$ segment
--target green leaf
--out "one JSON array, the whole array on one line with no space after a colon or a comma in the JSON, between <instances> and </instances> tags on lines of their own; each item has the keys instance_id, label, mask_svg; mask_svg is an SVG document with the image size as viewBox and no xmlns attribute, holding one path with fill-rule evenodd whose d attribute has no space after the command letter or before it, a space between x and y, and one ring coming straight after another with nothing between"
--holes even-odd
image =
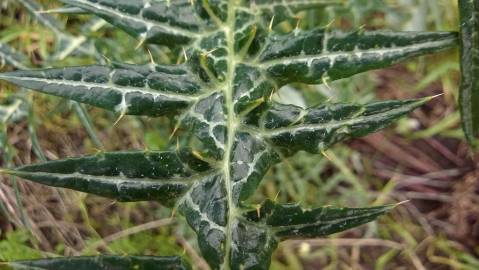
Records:
<instances>
[{"instance_id":1,"label":"green leaf","mask_svg":"<svg viewBox=\"0 0 479 270\"><path fill-rule=\"evenodd\" d=\"M120 1L108 0L104 1L84 0L60 0L65 4L77 7L96 15L104 19L114 25L122 29L131 35L149 43L154 43L164 45L175 45L188 44L199 36L199 32L206 29L205 21L200 18L195 11L195 8L189 0L161 1Z\"/></svg>"},{"instance_id":2,"label":"green leaf","mask_svg":"<svg viewBox=\"0 0 479 270\"><path fill-rule=\"evenodd\" d=\"M167 257L129 256L100 256L98 257L70 257L47 259L24 261L20 261L5 263L0 263L0 270L114 270L182 270L191 269L190 266L179 257Z\"/></svg>"},{"instance_id":3,"label":"green leaf","mask_svg":"<svg viewBox=\"0 0 479 270\"><path fill-rule=\"evenodd\" d=\"M322 105L307 109L303 109L293 105L273 104L270 109L266 111L260 120L259 124L263 134L277 147L281 148L285 152L291 154L301 150L307 151L313 153L319 153L334 144L347 139L361 137L377 131L386 127L431 99L432 98L423 98L423 99L399 101L384 101L372 103L366 105L348 104L343 103Z\"/></svg>"},{"instance_id":4,"label":"green leaf","mask_svg":"<svg viewBox=\"0 0 479 270\"><path fill-rule=\"evenodd\" d=\"M264 18L266 22L271 23L271 27L287 19L292 19L297 18L297 13L301 11L322 8L326 6L337 5L338 6L346 2L343 0L291 0L287 1L279 0L256 0L254 1L250 0L252 10L257 12L261 14Z\"/></svg>"},{"instance_id":5,"label":"green leaf","mask_svg":"<svg viewBox=\"0 0 479 270\"><path fill-rule=\"evenodd\" d=\"M365 224L374 220L383 215L395 207L395 205L390 205L365 208L345 208L323 207L307 210L302 208L296 204L292 204L280 205L267 199L259 209L248 212L246 216L250 221L259 222L268 227L278 237L282 239L293 238L307 238L324 236L340 232Z\"/></svg>"},{"instance_id":6,"label":"green leaf","mask_svg":"<svg viewBox=\"0 0 479 270\"><path fill-rule=\"evenodd\" d=\"M477 139L479 136L479 53L479 5L478 1L472 0L459 0L459 4L461 21L461 70L462 76L459 101L462 118L462 126L468 141L472 146L477 146Z\"/></svg>"},{"instance_id":7,"label":"green leaf","mask_svg":"<svg viewBox=\"0 0 479 270\"><path fill-rule=\"evenodd\" d=\"M6 44L2 43L0 43L0 66L1 68L4 64L8 64L18 69L25 69L25 65L28 61L28 59L22 54L16 51L12 48Z\"/></svg>"},{"instance_id":8,"label":"green leaf","mask_svg":"<svg viewBox=\"0 0 479 270\"><path fill-rule=\"evenodd\" d=\"M178 149L192 148L192 152L123 152L49 162L5 171L44 184L75 189L124 201L157 200L178 210L197 234L200 251L212 269L268 269L273 251L281 240L292 237L321 236L340 231L371 221L389 210L390 206L359 209L323 208L304 210L295 205L265 204L256 211L248 203L267 171L284 157L303 150L315 153L345 139L363 136L384 128L430 99L378 102L364 105L348 104L324 104L307 109L271 102L271 95L283 85L294 82L317 83L347 77L363 71L389 66L405 59L454 47L457 42L457 34L448 32L363 32L343 33L319 29L304 31L297 29L289 34L279 35L271 29L274 25L295 15L298 11L338 3L338 1L302 0L289 1L181 0L167 1L61 0L66 4L99 16L145 42L165 45L182 56L178 65L131 65L115 63L110 66L92 66L4 73L0 78L25 87L126 114L154 116L178 114Z\"/></svg>"},{"instance_id":9,"label":"green leaf","mask_svg":"<svg viewBox=\"0 0 479 270\"><path fill-rule=\"evenodd\" d=\"M0 74L0 78L20 86L48 94L66 98L124 114L157 116L174 113L186 108L194 101L201 90L199 81L185 66L133 65L122 65L117 67L95 66L74 67L54 69L9 72Z\"/></svg>"},{"instance_id":10,"label":"green leaf","mask_svg":"<svg viewBox=\"0 0 479 270\"><path fill-rule=\"evenodd\" d=\"M182 196L196 180L208 177L211 173L209 167L186 152L112 152L110 153L102 153L92 156L54 161L33 165L29 165L10 170L3 170L3 172L12 175L50 186L67 188L111 198L120 201L139 201L154 200L170 206L174 204L175 200Z\"/></svg>"},{"instance_id":11,"label":"green leaf","mask_svg":"<svg viewBox=\"0 0 479 270\"><path fill-rule=\"evenodd\" d=\"M325 80L335 80L351 76L358 73L374 69L387 67L409 58L436 52L455 47L458 42L457 33L449 32L370 32L358 31L349 33L331 32L325 29L317 29L308 31L297 31L284 35L270 35L258 59L261 66L280 84L296 82L309 83L321 83Z\"/></svg>"}]
</instances>

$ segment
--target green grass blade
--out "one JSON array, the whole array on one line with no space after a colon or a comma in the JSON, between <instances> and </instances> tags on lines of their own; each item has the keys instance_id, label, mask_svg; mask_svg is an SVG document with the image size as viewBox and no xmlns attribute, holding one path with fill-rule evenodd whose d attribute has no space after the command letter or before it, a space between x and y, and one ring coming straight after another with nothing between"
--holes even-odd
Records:
<instances>
[{"instance_id":1,"label":"green grass blade","mask_svg":"<svg viewBox=\"0 0 479 270\"><path fill-rule=\"evenodd\" d=\"M461 21L461 66L462 78L459 101L462 118L462 123L465 134L468 141L472 146L477 146L477 138L479 135L479 2L476 0L460 0L459 2Z\"/></svg>"}]
</instances>

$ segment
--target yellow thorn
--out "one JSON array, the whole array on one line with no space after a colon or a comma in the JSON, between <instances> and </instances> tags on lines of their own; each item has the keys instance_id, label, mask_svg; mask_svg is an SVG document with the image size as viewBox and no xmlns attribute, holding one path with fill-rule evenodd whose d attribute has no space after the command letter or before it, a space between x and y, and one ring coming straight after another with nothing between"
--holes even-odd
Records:
<instances>
[{"instance_id":1,"label":"yellow thorn","mask_svg":"<svg viewBox=\"0 0 479 270\"><path fill-rule=\"evenodd\" d=\"M205 159L198 151L194 150L193 149L192 154L199 159L204 161Z\"/></svg>"},{"instance_id":2,"label":"yellow thorn","mask_svg":"<svg viewBox=\"0 0 479 270\"><path fill-rule=\"evenodd\" d=\"M329 76L325 75L326 76L322 76L322 83L329 89L327 90L332 90L332 89L329 84L328 82L329 78Z\"/></svg>"},{"instance_id":3,"label":"yellow thorn","mask_svg":"<svg viewBox=\"0 0 479 270\"><path fill-rule=\"evenodd\" d=\"M258 204L256 206L257 217L260 218L261 218L261 210L260 212L261 208L261 206L262 205Z\"/></svg>"},{"instance_id":4,"label":"yellow thorn","mask_svg":"<svg viewBox=\"0 0 479 270\"><path fill-rule=\"evenodd\" d=\"M150 152L150 150L148 146L148 145L145 144L144 147L144 151L146 152Z\"/></svg>"},{"instance_id":5,"label":"yellow thorn","mask_svg":"<svg viewBox=\"0 0 479 270\"><path fill-rule=\"evenodd\" d=\"M394 207L397 207L410 202L410 200L406 200L395 204Z\"/></svg>"},{"instance_id":6,"label":"yellow thorn","mask_svg":"<svg viewBox=\"0 0 479 270\"><path fill-rule=\"evenodd\" d=\"M185 60L186 63L188 61L188 57L185 49L183 46L182 51L183 49L183 53Z\"/></svg>"},{"instance_id":7,"label":"yellow thorn","mask_svg":"<svg viewBox=\"0 0 479 270\"><path fill-rule=\"evenodd\" d=\"M11 170L5 169L0 169L0 174L11 174Z\"/></svg>"},{"instance_id":8,"label":"yellow thorn","mask_svg":"<svg viewBox=\"0 0 479 270\"><path fill-rule=\"evenodd\" d=\"M332 161L332 160L328 155L325 150L321 150L321 154L325 157L330 161Z\"/></svg>"},{"instance_id":9,"label":"yellow thorn","mask_svg":"<svg viewBox=\"0 0 479 270\"><path fill-rule=\"evenodd\" d=\"M91 148L97 153L95 154L100 154L104 152L103 150L95 147Z\"/></svg>"},{"instance_id":10,"label":"yellow thorn","mask_svg":"<svg viewBox=\"0 0 479 270\"><path fill-rule=\"evenodd\" d=\"M143 45L146 40L146 38L144 37L142 37L139 42L135 48L135 50L137 50Z\"/></svg>"},{"instance_id":11,"label":"yellow thorn","mask_svg":"<svg viewBox=\"0 0 479 270\"><path fill-rule=\"evenodd\" d=\"M147 52L148 52L151 64L154 65L156 64L152 54L149 48L147 48Z\"/></svg>"},{"instance_id":12,"label":"yellow thorn","mask_svg":"<svg viewBox=\"0 0 479 270\"><path fill-rule=\"evenodd\" d=\"M175 208L173 208L171 214L170 218L174 218L176 215L176 213L177 209Z\"/></svg>"},{"instance_id":13,"label":"yellow thorn","mask_svg":"<svg viewBox=\"0 0 479 270\"><path fill-rule=\"evenodd\" d=\"M179 137L177 137L176 147L176 151L179 152L180 148Z\"/></svg>"},{"instance_id":14,"label":"yellow thorn","mask_svg":"<svg viewBox=\"0 0 479 270\"><path fill-rule=\"evenodd\" d=\"M280 192L281 191L278 191L273 200L275 202L276 202L279 196Z\"/></svg>"},{"instance_id":15,"label":"yellow thorn","mask_svg":"<svg viewBox=\"0 0 479 270\"><path fill-rule=\"evenodd\" d=\"M445 95L446 94L443 93L439 94L427 97L426 100L429 101L438 97Z\"/></svg>"},{"instance_id":16,"label":"yellow thorn","mask_svg":"<svg viewBox=\"0 0 479 270\"><path fill-rule=\"evenodd\" d=\"M217 50L219 49L217 48L213 48L215 49L211 49L211 50L206 52L206 53L203 54L206 56L207 56Z\"/></svg>"},{"instance_id":17,"label":"yellow thorn","mask_svg":"<svg viewBox=\"0 0 479 270\"><path fill-rule=\"evenodd\" d=\"M301 18L299 17L295 18L297 19L296 28L295 26L295 31L299 31L301 20Z\"/></svg>"},{"instance_id":18,"label":"yellow thorn","mask_svg":"<svg viewBox=\"0 0 479 270\"><path fill-rule=\"evenodd\" d=\"M333 19L325 26L325 30L326 28L327 30L331 28L335 21L335 19Z\"/></svg>"},{"instance_id":19,"label":"yellow thorn","mask_svg":"<svg viewBox=\"0 0 479 270\"><path fill-rule=\"evenodd\" d=\"M109 66L112 62L111 59L110 59L106 56L102 54L101 57L102 55L102 57L107 63Z\"/></svg>"},{"instance_id":20,"label":"yellow thorn","mask_svg":"<svg viewBox=\"0 0 479 270\"><path fill-rule=\"evenodd\" d=\"M123 118L126 114L126 112L122 112L116 121L114 122L113 127L115 127Z\"/></svg>"},{"instance_id":21,"label":"yellow thorn","mask_svg":"<svg viewBox=\"0 0 479 270\"><path fill-rule=\"evenodd\" d=\"M179 122L174 128L173 132L172 133L169 138L169 141L171 141L171 140L174 136L178 130L180 125Z\"/></svg>"},{"instance_id":22,"label":"yellow thorn","mask_svg":"<svg viewBox=\"0 0 479 270\"><path fill-rule=\"evenodd\" d=\"M274 15L273 15L269 24L269 28L268 28L270 32L274 29L272 29L273 27L273 25L275 17Z\"/></svg>"},{"instance_id":23,"label":"yellow thorn","mask_svg":"<svg viewBox=\"0 0 479 270\"><path fill-rule=\"evenodd\" d=\"M269 97L269 101L270 101L272 100L275 93L278 93L279 96L279 92L277 87L273 87Z\"/></svg>"}]
</instances>

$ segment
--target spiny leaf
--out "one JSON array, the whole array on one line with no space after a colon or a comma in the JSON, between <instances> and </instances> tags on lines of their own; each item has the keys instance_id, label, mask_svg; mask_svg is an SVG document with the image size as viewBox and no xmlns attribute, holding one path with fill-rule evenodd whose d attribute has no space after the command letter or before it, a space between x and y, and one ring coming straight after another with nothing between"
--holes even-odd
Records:
<instances>
[{"instance_id":1,"label":"spiny leaf","mask_svg":"<svg viewBox=\"0 0 479 270\"><path fill-rule=\"evenodd\" d=\"M62 97L110 110L126 114L156 116L174 113L186 108L202 90L198 81L185 66L164 66L148 65L142 66L122 65L118 67L91 66L25 71L17 71L0 74L0 78L23 87L35 90L44 93Z\"/></svg>"},{"instance_id":2,"label":"spiny leaf","mask_svg":"<svg viewBox=\"0 0 479 270\"><path fill-rule=\"evenodd\" d=\"M348 77L364 71L387 67L404 60L413 57L436 52L456 46L458 41L457 33L447 32L368 32L358 31L350 33L333 32L323 29L317 29L308 31L297 31L284 35L273 35L269 37L259 56L260 66L268 71L269 75L281 84L296 82L311 83L322 83L325 78L332 80Z\"/></svg>"},{"instance_id":3,"label":"spiny leaf","mask_svg":"<svg viewBox=\"0 0 479 270\"><path fill-rule=\"evenodd\" d=\"M191 269L189 265L179 257L165 257L133 256L100 256L98 257L78 257L58 258L11 262L7 263L0 263L0 270L73 270L71 269L80 270L135 270L184 270Z\"/></svg>"},{"instance_id":4,"label":"spiny leaf","mask_svg":"<svg viewBox=\"0 0 479 270\"><path fill-rule=\"evenodd\" d=\"M258 209L248 212L246 215L248 219L254 222L258 222L270 227L276 236L283 239L288 238L299 238L324 236L343 231L372 221L383 215L396 206L390 205L365 208L346 208L324 207L308 210L302 209L298 204L291 204L281 205L268 200Z\"/></svg>"},{"instance_id":5,"label":"spiny leaf","mask_svg":"<svg viewBox=\"0 0 479 270\"><path fill-rule=\"evenodd\" d=\"M176 199L182 196L196 180L207 177L210 169L207 165L196 159L186 152L113 152L111 153L102 153L92 156L54 161L33 165L29 165L10 170L3 170L3 173L21 177L36 182L51 186L67 188L115 199L119 201L136 201L155 200L167 205L173 205Z\"/></svg>"},{"instance_id":6,"label":"spiny leaf","mask_svg":"<svg viewBox=\"0 0 479 270\"><path fill-rule=\"evenodd\" d=\"M423 99L400 101L384 101L362 105L338 103L340 104L321 105L313 108L305 109L292 105L274 104L270 109L266 111L259 124L265 135L276 147L279 147L290 154L300 150L307 151L313 153L319 153L323 150L338 142L351 138L361 137L377 131L386 127L392 123L420 106L432 98L425 98Z\"/></svg>"},{"instance_id":7,"label":"spiny leaf","mask_svg":"<svg viewBox=\"0 0 479 270\"><path fill-rule=\"evenodd\" d=\"M479 2L476 0L459 0L460 13L461 17L461 70L462 76L459 101L462 118L462 125L467 139L472 146L477 146L477 139L479 136Z\"/></svg>"},{"instance_id":8,"label":"spiny leaf","mask_svg":"<svg viewBox=\"0 0 479 270\"><path fill-rule=\"evenodd\" d=\"M104 1L82 0L60 0L66 4L77 7L101 17L112 24L122 29L133 36L138 37L142 40L152 43L167 45L176 45L187 44L199 36L199 31L205 29L205 23L197 14L194 7L189 0L161 1L148 1L144 0L136 1L118 1L108 0Z\"/></svg>"}]
</instances>

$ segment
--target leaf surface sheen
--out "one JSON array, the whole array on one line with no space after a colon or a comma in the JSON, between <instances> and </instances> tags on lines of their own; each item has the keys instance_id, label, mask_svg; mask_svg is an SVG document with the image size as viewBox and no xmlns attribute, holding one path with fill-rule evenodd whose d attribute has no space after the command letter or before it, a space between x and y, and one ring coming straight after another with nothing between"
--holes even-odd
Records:
<instances>
[{"instance_id":1,"label":"leaf surface sheen","mask_svg":"<svg viewBox=\"0 0 479 270\"><path fill-rule=\"evenodd\" d=\"M50 185L61 186L126 201L156 200L178 209L197 234L202 254L213 269L268 269L272 254L279 241L290 238L322 236L341 231L372 221L392 208L391 206L356 209L322 208L306 210L296 205L283 205L268 201L256 210L246 202L254 193L270 167L298 151L318 153L336 143L351 138L363 136L384 128L430 99L379 102L365 105L349 104L328 104L305 109L294 106L274 103L269 98L281 86L292 82L315 83L347 77L365 71L389 66L405 59L454 47L457 42L457 33L425 33L361 32L343 33L319 29L305 31L297 29L288 35L274 32L274 26L293 17L298 11L335 4L341 1L301 0L288 1L186 0L163 1L61 0L66 4L97 15L144 42L184 48L186 62L175 66L113 64L109 66L93 66L5 73L0 78L41 92L65 97L121 113L152 116L179 115L178 127L194 137L196 143L193 151L114 153L27 166L5 172Z\"/></svg>"}]
</instances>

